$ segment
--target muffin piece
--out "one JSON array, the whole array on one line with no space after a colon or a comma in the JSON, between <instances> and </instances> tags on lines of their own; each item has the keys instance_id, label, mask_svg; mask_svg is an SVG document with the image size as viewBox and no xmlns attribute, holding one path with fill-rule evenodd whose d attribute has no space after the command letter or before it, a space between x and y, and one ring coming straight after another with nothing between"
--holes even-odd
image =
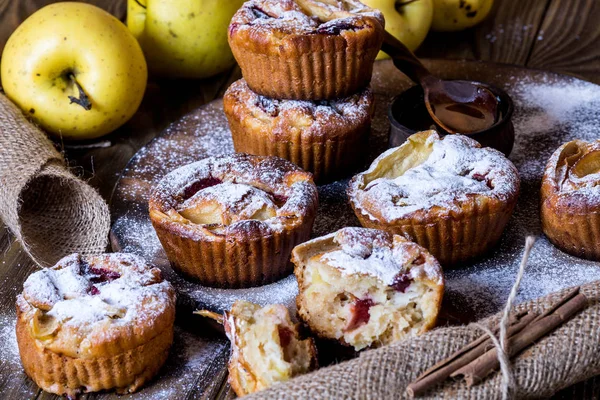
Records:
<instances>
[{"instance_id":1,"label":"muffin piece","mask_svg":"<svg viewBox=\"0 0 600 400\"><path fill-rule=\"evenodd\" d=\"M40 387L47 392L74 397L80 393L114 389L119 393L134 392L155 375L166 360L173 338L173 327L175 315L175 292L169 283L163 280L159 269L150 267L138 256L116 253L86 257L76 254L63 258L53 268L46 268L32 274L25 282L22 294L17 297L17 339L22 363L26 373Z\"/></svg>"},{"instance_id":2,"label":"muffin piece","mask_svg":"<svg viewBox=\"0 0 600 400\"><path fill-rule=\"evenodd\" d=\"M512 163L501 153L494 149L481 147L479 143L463 135L448 135L442 138L434 131L425 131L411 135L402 146L390 149L379 156L366 171L357 175L351 180L348 191L351 206L363 226L385 230L391 233L399 234L427 248L443 266L456 265L484 254L498 241L516 205L520 184L518 172Z\"/></svg>"},{"instance_id":3,"label":"muffin piece","mask_svg":"<svg viewBox=\"0 0 600 400\"><path fill-rule=\"evenodd\" d=\"M298 326L291 321L287 308L282 305L270 305L261 308L258 304L239 300L234 303L230 312L225 313L224 320L224 327L232 346L231 358L228 365L229 375L229 382L237 395L242 396L264 389L274 384L285 381L293 377L309 372L317 367L316 349L312 338L301 340L298 331Z\"/></svg>"},{"instance_id":4,"label":"muffin piece","mask_svg":"<svg viewBox=\"0 0 600 400\"><path fill-rule=\"evenodd\" d=\"M289 259L293 247L309 238L317 209L317 190L310 173L305 172L290 162L277 157L263 157L239 153L220 157L213 157L176 169L164 177L152 192L149 206L150 218L174 270L184 276L198 281L204 285L233 288L255 286L269 283L288 275L292 269Z\"/></svg>"},{"instance_id":5,"label":"muffin piece","mask_svg":"<svg viewBox=\"0 0 600 400\"><path fill-rule=\"evenodd\" d=\"M548 161L542 181L541 194L541 219L543 231L552 243L562 250L578 257L600 261L600 141L590 142L576 140L564 144L556 150Z\"/></svg>"},{"instance_id":6,"label":"muffin piece","mask_svg":"<svg viewBox=\"0 0 600 400\"><path fill-rule=\"evenodd\" d=\"M384 18L379 11L367 7L356 0L252 0L246 2L233 17L229 29L229 43L235 57L250 88L257 93L271 98L305 100L320 100L346 97L364 89L370 82L374 61L383 41L384 31Z\"/></svg>"},{"instance_id":7,"label":"muffin piece","mask_svg":"<svg viewBox=\"0 0 600 400\"><path fill-rule=\"evenodd\" d=\"M378 230L361 228L343 228L337 232L310 241L298 246L294 249L292 258L299 287L297 305L299 317L318 335L324 338L338 340L343 344L353 346L356 350L388 344L411 335L421 334L434 326L441 304L444 286L442 270L435 258L420 246L401 237Z\"/></svg>"},{"instance_id":8,"label":"muffin piece","mask_svg":"<svg viewBox=\"0 0 600 400\"><path fill-rule=\"evenodd\" d=\"M312 173L317 183L325 182L350 175L361 161L370 131L371 118L374 108L374 98L370 90L366 89L359 93L339 100L317 102L289 100L275 100L254 93L248 86L245 80L241 79L230 86L224 97L224 109L230 124L235 151L259 155L269 155L282 157Z\"/></svg>"}]
</instances>

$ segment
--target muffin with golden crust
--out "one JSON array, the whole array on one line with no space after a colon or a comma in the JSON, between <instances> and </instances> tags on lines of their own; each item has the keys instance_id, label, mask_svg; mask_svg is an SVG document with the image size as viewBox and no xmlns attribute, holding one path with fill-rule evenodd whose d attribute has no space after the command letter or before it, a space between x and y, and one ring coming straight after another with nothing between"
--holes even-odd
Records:
<instances>
[{"instance_id":1,"label":"muffin with golden crust","mask_svg":"<svg viewBox=\"0 0 600 400\"><path fill-rule=\"evenodd\" d=\"M579 257L600 261L600 141L589 142L575 140L564 144L556 150L547 163L542 182L541 193L541 219L543 231L554 245L566 252Z\"/></svg>"},{"instance_id":2,"label":"muffin with golden crust","mask_svg":"<svg viewBox=\"0 0 600 400\"><path fill-rule=\"evenodd\" d=\"M294 249L292 258L299 287L297 302L298 314L314 333L324 338L337 340L357 350L388 344L411 335L421 334L434 326L441 306L444 284L442 270L435 258L422 247L398 235L393 235L383 231L363 228L343 228L337 232L303 243Z\"/></svg>"},{"instance_id":3,"label":"muffin with golden crust","mask_svg":"<svg viewBox=\"0 0 600 400\"><path fill-rule=\"evenodd\" d=\"M253 91L271 98L305 100L321 100L345 97L364 89L371 80L373 64L383 41L384 29L383 15L377 10L371 9L356 0L250 0L245 3L233 17L229 29L229 44L246 80Z\"/></svg>"},{"instance_id":4,"label":"muffin with golden crust","mask_svg":"<svg viewBox=\"0 0 600 400\"><path fill-rule=\"evenodd\" d=\"M288 275L292 269L289 259L293 247L309 238L317 209L317 190L310 173L304 171L288 161L277 157L266 157L238 153L232 155L213 157L176 169L164 177L152 192L149 206L150 218L170 262L175 271L204 285L230 288L255 286L269 283Z\"/></svg>"},{"instance_id":5,"label":"muffin with golden crust","mask_svg":"<svg viewBox=\"0 0 600 400\"><path fill-rule=\"evenodd\" d=\"M427 248L443 266L455 265L484 254L498 241L516 205L520 184L518 172L512 163L499 151L489 148L483 148L475 141L463 135L448 135L442 138L434 131L424 131L413 135L400 147L390 149L378 157L366 171L355 176L349 184L348 193L351 205L362 225L366 227L382 229L395 234L399 234Z\"/></svg>"},{"instance_id":6,"label":"muffin with golden crust","mask_svg":"<svg viewBox=\"0 0 600 400\"><path fill-rule=\"evenodd\" d=\"M326 182L351 174L361 161L370 131L371 118L374 108L374 98L370 90L366 89L359 93L343 99L324 101L275 100L254 93L248 86L245 80L241 79L230 86L224 97L224 110L229 120L235 151L259 155L272 155L284 158L312 173L317 183Z\"/></svg>"},{"instance_id":7,"label":"muffin with golden crust","mask_svg":"<svg viewBox=\"0 0 600 400\"><path fill-rule=\"evenodd\" d=\"M231 343L232 349L228 366L229 376L228 381L237 395L242 396L261 390L278 383L286 381L296 376L309 372L317 367L316 348L312 338L302 339L299 334L298 325L292 321L286 307L279 304L262 307L256 304L245 301L238 300L233 305L230 311L225 313L223 320L226 333Z\"/></svg>"},{"instance_id":8,"label":"muffin with golden crust","mask_svg":"<svg viewBox=\"0 0 600 400\"><path fill-rule=\"evenodd\" d=\"M85 257L75 254L60 260L54 267L41 270L29 276L25 282L22 294L17 297L17 342L25 371L43 390L60 395L75 396L80 393L114 389L119 393L134 392L155 375L166 360L173 338L173 327L175 315L175 292L169 283L163 280L159 269L150 267L138 256L116 253Z\"/></svg>"}]
</instances>

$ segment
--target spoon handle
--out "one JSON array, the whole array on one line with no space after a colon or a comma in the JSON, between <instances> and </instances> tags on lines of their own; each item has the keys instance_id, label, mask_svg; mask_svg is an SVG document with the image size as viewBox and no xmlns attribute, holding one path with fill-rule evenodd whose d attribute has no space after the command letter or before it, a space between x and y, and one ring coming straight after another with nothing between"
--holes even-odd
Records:
<instances>
[{"instance_id":1,"label":"spoon handle","mask_svg":"<svg viewBox=\"0 0 600 400\"><path fill-rule=\"evenodd\" d=\"M434 77L412 52L405 45L392 35L386 31L385 32L384 41L381 50L388 54L392 59L395 66L412 80L423 85L424 81L439 80Z\"/></svg>"}]
</instances>

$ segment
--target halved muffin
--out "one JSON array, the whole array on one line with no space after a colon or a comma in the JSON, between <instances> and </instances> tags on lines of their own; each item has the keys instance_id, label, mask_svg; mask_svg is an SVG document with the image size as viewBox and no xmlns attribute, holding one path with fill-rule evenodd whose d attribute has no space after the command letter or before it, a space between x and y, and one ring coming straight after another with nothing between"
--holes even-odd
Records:
<instances>
[{"instance_id":1,"label":"halved muffin","mask_svg":"<svg viewBox=\"0 0 600 400\"><path fill-rule=\"evenodd\" d=\"M230 124L235 151L259 155L270 155L285 158L313 174L316 182L325 182L351 175L362 160L370 131L371 117L374 110L374 98L369 88L346 98L328 101L304 101L271 99L254 93L248 86L245 80L241 79L231 85L224 96L224 109Z\"/></svg>"},{"instance_id":2,"label":"halved muffin","mask_svg":"<svg viewBox=\"0 0 600 400\"><path fill-rule=\"evenodd\" d=\"M390 149L379 156L366 171L357 175L350 181L348 192L350 203L363 226L385 230L391 233L399 234L427 248L443 266L456 265L484 254L498 241L515 207L519 191L520 181L517 169L503 154L494 149L481 147L479 143L463 135L447 135L442 138L433 130L412 134L402 146Z\"/></svg>"},{"instance_id":3,"label":"halved muffin","mask_svg":"<svg viewBox=\"0 0 600 400\"><path fill-rule=\"evenodd\" d=\"M289 274L293 270L288 259L293 247L309 238L317 209L317 190L311 175L288 161L277 157L265 157L239 153L220 157L213 157L176 169L164 177L153 190L149 204L150 218L174 271L208 286L231 287L247 287L270 283Z\"/></svg>"},{"instance_id":4,"label":"halved muffin","mask_svg":"<svg viewBox=\"0 0 600 400\"><path fill-rule=\"evenodd\" d=\"M54 267L43 269L30 275L25 282L22 294L17 297L17 340L23 366L26 372L43 390L60 395L75 396L83 392L116 389L118 393L134 392L155 375L166 360L173 338L173 328L175 316L175 292L169 283L163 280L159 269L150 267L138 256L116 253L86 257L75 254L60 260Z\"/></svg>"},{"instance_id":5,"label":"halved muffin","mask_svg":"<svg viewBox=\"0 0 600 400\"><path fill-rule=\"evenodd\" d=\"M312 338L301 339L298 332L298 327L290 318L287 308L282 305L270 305L263 307L253 303L239 300L233 304L231 311L224 314L224 325L226 333L231 342L232 350L228 366L229 374L229 382L238 396L243 396L266 388L274 384L288 380L295 376L306 373L317 367L316 349Z\"/></svg>"},{"instance_id":6,"label":"halved muffin","mask_svg":"<svg viewBox=\"0 0 600 400\"><path fill-rule=\"evenodd\" d=\"M368 7L356 0L250 0L245 3L233 17L229 29L229 43L235 57L250 88L257 93L271 98L305 100L321 100L345 97L364 89L370 82L374 61L383 41L384 21L382 13Z\"/></svg>"},{"instance_id":7,"label":"halved muffin","mask_svg":"<svg viewBox=\"0 0 600 400\"><path fill-rule=\"evenodd\" d=\"M543 231L552 243L559 248L575 256L595 260L600 260L600 140L593 142L575 140L564 144L557 149L548 161L542 181L541 194L541 219Z\"/></svg>"},{"instance_id":8,"label":"halved muffin","mask_svg":"<svg viewBox=\"0 0 600 400\"><path fill-rule=\"evenodd\" d=\"M442 270L435 258L420 246L401 237L378 230L362 228L343 228L337 232L303 243L294 249L292 258L299 287L297 302L298 314L314 333L324 338L337 340L358 350L388 344L408 336L423 333L434 326L441 304L444 286Z\"/></svg>"}]
</instances>

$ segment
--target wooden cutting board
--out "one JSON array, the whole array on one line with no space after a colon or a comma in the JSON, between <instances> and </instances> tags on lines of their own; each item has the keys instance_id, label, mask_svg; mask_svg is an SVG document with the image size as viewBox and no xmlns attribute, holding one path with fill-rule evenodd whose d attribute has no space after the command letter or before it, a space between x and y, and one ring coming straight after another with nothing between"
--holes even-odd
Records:
<instances>
[{"instance_id":1,"label":"wooden cutting board","mask_svg":"<svg viewBox=\"0 0 600 400\"><path fill-rule=\"evenodd\" d=\"M181 327L179 337L162 376L140 393L142 397L190 393L200 396L215 397L224 381L228 346L217 329L190 314L195 307L223 311L238 297L261 303L283 303L292 308L297 288L293 276L265 287L240 290L223 290L207 288L184 280L172 271L149 221L147 204L150 188L165 174L178 167L206 157L230 153L233 149L227 122L222 110L222 100L218 99L192 112L173 124L132 158L116 186L111 203L113 222L111 241L113 250L137 253L161 268L179 292L178 323ZM516 143L510 158L520 170L522 181L521 194L515 214L496 249L479 261L454 270L445 271L447 286L442 315L442 323L462 323L472 321L499 310L504 303L516 274L526 234L541 235L538 210L540 182L543 166L550 155L562 142L576 138L594 140L600 131L593 132L589 127L597 116L589 113L590 103L598 102L600 111L600 87L562 75L510 66L471 61L432 60L426 63L433 73L447 79L480 80L505 89L516 101L515 123ZM561 288L600 278L598 263L577 259L556 249L541 236L535 246L522 287L520 300L531 299ZM389 124L387 118L387 110L392 98L413 84L388 61L376 63L372 84L376 99L376 108L366 166L387 147ZM346 226L359 225L344 196L347 179L319 187L319 210L312 236L320 236ZM581 115L574 124L571 112ZM574 93L585 93L578 101Z\"/></svg>"}]
</instances>

